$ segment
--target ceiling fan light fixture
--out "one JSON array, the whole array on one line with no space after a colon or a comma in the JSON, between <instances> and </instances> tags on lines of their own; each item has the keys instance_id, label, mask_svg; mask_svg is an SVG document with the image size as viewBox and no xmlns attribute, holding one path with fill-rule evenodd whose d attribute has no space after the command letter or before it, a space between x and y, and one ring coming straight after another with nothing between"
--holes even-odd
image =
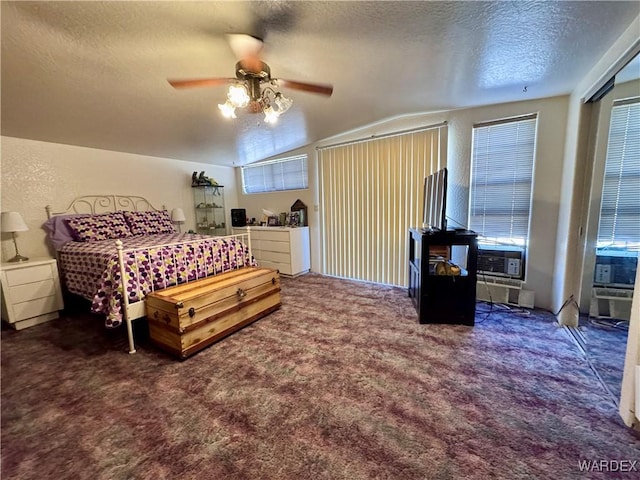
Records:
<instances>
[{"instance_id":1,"label":"ceiling fan light fixture","mask_svg":"<svg viewBox=\"0 0 640 480\"><path fill-rule=\"evenodd\" d=\"M203 87L224 85L228 87L226 103L217 105L221 112L226 118L236 118L236 109L241 108L244 112L252 114L265 113L265 122L275 123L280 116L291 108L293 101L278 91L279 84L284 88L298 90L326 96L331 96L333 92L333 85L311 83L282 79L272 78L269 65L260 58L260 54L263 47L263 40L255 35L243 34L227 34L227 39L238 60L235 67L235 78L225 78L221 77L179 80L168 80L169 84L176 89L195 87Z\"/></svg>"},{"instance_id":2,"label":"ceiling fan light fixture","mask_svg":"<svg viewBox=\"0 0 640 480\"><path fill-rule=\"evenodd\" d=\"M235 106L228 100L223 104L218 104L218 107L222 113L222 115L226 118L233 119L237 118L236 114L235 113Z\"/></svg>"},{"instance_id":3,"label":"ceiling fan light fixture","mask_svg":"<svg viewBox=\"0 0 640 480\"><path fill-rule=\"evenodd\" d=\"M229 87L227 98L229 102L236 108L243 108L247 106L251 100L248 94L246 86L242 84L234 84Z\"/></svg>"},{"instance_id":4,"label":"ceiling fan light fixture","mask_svg":"<svg viewBox=\"0 0 640 480\"><path fill-rule=\"evenodd\" d=\"M278 113L281 114L286 112L292 105L294 101L286 97L279 92L275 93L275 98L274 102L278 108Z\"/></svg>"},{"instance_id":5,"label":"ceiling fan light fixture","mask_svg":"<svg viewBox=\"0 0 640 480\"><path fill-rule=\"evenodd\" d=\"M265 108L264 108L263 112L265 116L264 121L267 123L273 124L276 123L280 115L280 112L276 111L271 105L269 105Z\"/></svg>"}]
</instances>

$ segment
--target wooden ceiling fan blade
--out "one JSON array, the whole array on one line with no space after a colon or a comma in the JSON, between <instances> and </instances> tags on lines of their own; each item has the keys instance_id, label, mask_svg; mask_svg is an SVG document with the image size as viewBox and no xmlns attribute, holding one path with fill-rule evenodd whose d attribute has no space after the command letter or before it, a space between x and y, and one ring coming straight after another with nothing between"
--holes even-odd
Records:
<instances>
[{"instance_id":1,"label":"wooden ceiling fan blade","mask_svg":"<svg viewBox=\"0 0 640 480\"><path fill-rule=\"evenodd\" d=\"M262 69L263 63L258 56L250 56L240 59L238 62L241 68L248 72L259 73Z\"/></svg>"},{"instance_id":2,"label":"wooden ceiling fan blade","mask_svg":"<svg viewBox=\"0 0 640 480\"><path fill-rule=\"evenodd\" d=\"M331 96L333 92L333 86L326 84L314 84L282 79L277 79L278 85L287 88L295 89L312 93L315 93L328 96Z\"/></svg>"},{"instance_id":3,"label":"wooden ceiling fan blade","mask_svg":"<svg viewBox=\"0 0 640 480\"><path fill-rule=\"evenodd\" d=\"M229 78L206 78L202 79L197 79L175 80L167 79L168 83L175 88L182 88L203 87L224 85L235 81L235 79Z\"/></svg>"},{"instance_id":4,"label":"wooden ceiling fan blade","mask_svg":"<svg viewBox=\"0 0 640 480\"><path fill-rule=\"evenodd\" d=\"M238 60L246 58L259 58L264 46L263 40L261 38L247 34L226 34L226 37L231 49Z\"/></svg>"}]
</instances>

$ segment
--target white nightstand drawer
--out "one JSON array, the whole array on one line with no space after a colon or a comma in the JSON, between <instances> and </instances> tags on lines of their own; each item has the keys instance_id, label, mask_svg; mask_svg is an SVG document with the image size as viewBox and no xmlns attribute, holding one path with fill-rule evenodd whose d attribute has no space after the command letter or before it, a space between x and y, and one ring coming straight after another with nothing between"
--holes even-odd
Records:
<instances>
[{"instance_id":1,"label":"white nightstand drawer","mask_svg":"<svg viewBox=\"0 0 640 480\"><path fill-rule=\"evenodd\" d=\"M12 300L16 303L25 302L31 300L55 295L56 291L53 279L49 279L38 282L10 287L11 295Z\"/></svg>"},{"instance_id":2,"label":"white nightstand drawer","mask_svg":"<svg viewBox=\"0 0 640 480\"><path fill-rule=\"evenodd\" d=\"M56 296L42 298L33 300L14 304L13 309L15 317L15 321L20 321L29 318L34 317L55 311L61 308L59 300Z\"/></svg>"},{"instance_id":3,"label":"white nightstand drawer","mask_svg":"<svg viewBox=\"0 0 640 480\"><path fill-rule=\"evenodd\" d=\"M2 287L2 319L18 330L34 326L59 317L58 311L64 308L64 304L60 286L56 260L49 258L36 258L20 263L2 263L0 269L0 283Z\"/></svg>"},{"instance_id":4,"label":"white nightstand drawer","mask_svg":"<svg viewBox=\"0 0 640 480\"><path fill-rule=\"evenodd\" d=\"M51 265L38 265L34 266L31 266L27 268L17 268L6 271L6 276L9 287L10 286L20 285L28 283L36 282L52 278L52 269Z\"/></svg>"}]
</instances>

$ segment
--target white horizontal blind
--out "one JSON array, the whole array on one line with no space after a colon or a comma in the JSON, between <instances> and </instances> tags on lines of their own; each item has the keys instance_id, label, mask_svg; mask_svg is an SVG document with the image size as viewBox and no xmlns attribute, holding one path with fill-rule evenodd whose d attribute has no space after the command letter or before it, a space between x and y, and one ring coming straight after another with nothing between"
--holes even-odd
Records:
<instances>
[{"instance_id":1,"label":"white horizontal blind","mask_svg":"<svg viewBox=\"0 0 640 480\"><path fill-rule=\"evenodd\" d=\"M246 166L241 168L242 173L243 193L259 193L300 189L308 189L307 154Z\"/></svg>"},{"instance_id":2,"label":"white horizontal blind","mask_svg":"<svg viewBox=\"0 0 640 480\"><path fill-rule=\"evenodd\" d=\"M612 108L605 168L602 198L597 243L598 248L615 247L627 248L636 250L640 248L640 98L636 98L633 102L622 102Z\"/></svg>"},{"instance_id":3,"label":"white horizontal blind","mask_svg":"<svg viewBox=\"0 0 640 480\"><path fill-rule=\"evenodd\" d=\"M537 115L533 114L515 119L475 125L473 131L470 228L480 234L480 244L505 244L526 246L528 239L532 184L533 166L535 154Z\"/></svg>"},{"instance_id":4,"label":"white horizontal blind","mask_svg":"<svg viewBox=\"0 0 640 480\"><path fill-rule=\"evenodd\" d=\"M408 228L422 225L424 184L424 177L446 165L447 126L434 128L327 148L319 150L318 159L320 190L320 218L322 258L322 274L406 287L408 278Z\"/></svg>"}]
</instances>

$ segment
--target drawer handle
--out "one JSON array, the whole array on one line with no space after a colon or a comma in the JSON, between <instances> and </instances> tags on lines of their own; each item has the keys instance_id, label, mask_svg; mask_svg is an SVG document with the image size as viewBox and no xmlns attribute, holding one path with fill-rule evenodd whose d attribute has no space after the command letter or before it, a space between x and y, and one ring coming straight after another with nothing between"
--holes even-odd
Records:
<instances>
[{"instance_id":1,"label":"drawer handle","mask_svg":"<svg viewBox=\"0 0 640 480\"><path fill-rule=\"evenodd\" d=\"M272 284L275 285L276 281L275 277L272 277Z\"/></svg>"},{"instance_id":2,"label":"drawer handle","mask_svg":"<svg viewBox=\"0 0 640 480\"><path fill-rule=\"evenodd\" d=\"M246 296L246 291L241 288L238 288L237 290L237 294L239 298L242 298Z\"/></svg>"},{"instance_id":3,"label":"drawer handle","mask_svg":"<svg viewBox=\"0 0 640 480\"><path fill-rule=\"evenodd\" d=\"M194 317L195 315L195 308L191 307L188 312L188 313L190 317Z\"/></svg>"}]
</instances>

